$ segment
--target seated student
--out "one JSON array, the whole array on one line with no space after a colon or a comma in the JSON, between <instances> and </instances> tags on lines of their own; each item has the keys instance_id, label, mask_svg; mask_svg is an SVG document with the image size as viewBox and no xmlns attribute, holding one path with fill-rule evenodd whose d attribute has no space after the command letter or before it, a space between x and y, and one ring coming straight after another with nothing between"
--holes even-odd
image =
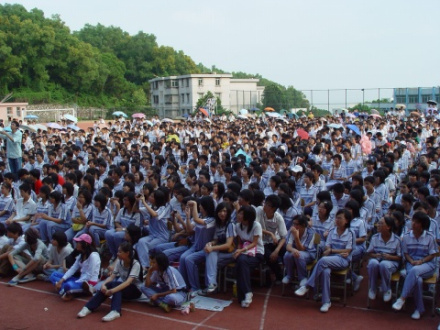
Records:
<instances>
[{"instance_id":1,"label":"seated student","mask_svg":"<svg viewBox=\"0 0 440 330\"><path fill-rule=\"evenodd\" d=\"M402 250L405 260L406 275L401 295L393 305L392 308L396 310L401 310L407 299L412 294L416 305L416 309L411 317L414 319L420 319L420 315L424 313L423 292L422 293L423 280L432 276L435 272L437 267L434 255L438 250L435 238L429 231L430 221L429 216L419 211L412 216L412 230L402 236Z\"/></svg>"},{"instance_id":2,"label":"seated student","mask_svg":"<svg viewBox=\"0 0 440 330\"><path fill-rule=\"evenodd\" d=\"M25 243L10 252L8 256L9 261L13 269L18 274L8 282L8 286L15 286L21 283L26 283L36 279L34 272L41 272L48 258L48 250L46 246L39 238L39 234L37 230L33 228L29 228L25 233Z\"/></svg>"},{"instance_id":3,"label":"seated student","mask_svg":"<svg viewBox=\"0 0 440 330\"><path fill-rule=\"evenodd\" d=\"M23 230L29 228L31 223L30 221L32 216L36 214L36 203L32 200L31 195L31 188L28 184L24 183L25 184L20 185L19 189L21 198L18 199L15 206L14 211L9 218L5 223L8 227L11 223L16 222L20 224L20 225L24 227Z\"/></svg>"},{"instance_id":4,"label":"seated student","mask_svg":"<svg viewBox=\"0 0 440 330\"><path fill-rule=\"evenodd\" d=\"M44 264L43 268L43 272L36 277L40 280L48 281L51 274L56 271L63 273L67 272L66 259L73 251L72 247L68 241L65 233L61 231L56 231L52 236L51 245L49 251L49 257L48 261Z\"/></svg>"},{"instance_id":5,"label":"seated student","mask_svg":"<svg viewBox=\"0 0 440 330\"><path fill-rule=\"evenodd\" d=\"M311 275L306 284L295 291L295 295L302 296L308 292L309 288L315 288L318 280L319 282L322 289L322 305L320 311L324 313L328 311L331 306L330 297L330 276L332 270L339 270L348 267L350 262L351 254L355 241L355 236L350 229L351 213L345 209L341 209L336 213L335 226L330 232L327 238L323 257L318 261L313 270Z\"/></svg>"},{"instance_id":6,"label":"seated student","mask_svg":"<svg viewBox=\"0 0 440 330\"><path fill-rule=\"evenodd\" d=\"M185 281L180 273L176 268L169 266L169 261L165 254L159 253L150 257L150 267L148 270L145 280L144 286L141 287L141 291L150 299L150 304L161 307L164 311L169 312L171 311L171 307L179 307L186 301L187 297Z\"/></svg>"},{"instance_id":7,"label":"seated student","mask_svg":"<svg viewBox=\"0 0 440 330\"><path fill-rule=\"evenodd\" d=\"M111 228L113 219L110 210L107 206L107 197L102 193L97 193L93 199L94 204L88 220L85 224L85 228L76 234L76 238L81 237L85 230L92 237L95 247L98 247L100 244L100 240L104 239L106 231Z\"/></svg>"},{"instance_id":8,"label":"seated student","mask_svg":"<svg viewBox=\"0 0 440 330\"><path fill-rule=\"evenodd\" d=\"M5 225L2 223L0 223L0 250L2 250L4 246L8 244L9 243L9 239L6 234L7 234L7 231Z\"/></svg>"},{"instance_id":9,"label":"seated student","mask_svg":"<svg viewBox=\"0 0 440 330\"><path fill-rule=\"evenodd\" d=\"M81 234L86 232L85 225L90 218L93 210L92 199L92 195L90 191L82 187L79 191L76 204L73 209L72 216L72 223L71 228L65 231L66 236L68 241L70 241L76 236L80 236Z\"/></svg>"},{"instance_id":10,"label":"seated student","mask_svg":"<svg viewBox=\"0 0 440 330\"><path fill-rule=\"evenodd\" d=\"M9 253L13 250L19 247L25 243L23 235L23 231L20 224L14 222L7 226L6 234L8 239L8 243L4 245L0 251L0 276L5 276L12 272L12 268L8 258Z\"/></svg>"},{"instance_id":11,"label":"seated student","mask_svg":"<svg viewBox=\"0 0 440 330\"><path fill-rule=\"evenodd\" d=\"M12 187L9 183L3 182L1 185L0 207L0 223L4 223L12 214L14 209L14 200L12 196Z\"/></svg>"},{"instance_id":12,"label":"seated student","mask_svg":"<svg viewBox=\"0 0 440 330\"><path fill-rule=\"evenodd\" d=\"M118 260L112 273L102 284L101 288L86 304L77 315L78 318L83 318L91 313L99 307L108 297L112 297L111 302L111 311L101 319L106 322L112 321L121 316L121 311L122 299L128 300L137 299L142 295L140 290L142 283L142 268L138 260L136 260L135 251L129 242L122 242L119 247L117 252Z\"/></svg>"},{"instance_id":13,"label":"seated student","mask_svg":"<svg viewBox=\"0 0 440 330\"><path fill-rule=\"evenodd\" d=\"M371 258L369 261L367 268L369 277L369 291L368 293L369 299L373 300L376 298L377 282L378 278L381 277L381 286L383 294L383 298L384 302L388 302L392 299L391 282L391 275L397 271L402 257L401 250L401 242L398 236L393 233L395 226L393 218L387 216L378 220L377 227L378 233L373 236L367 251Z\"/></svg>"},{"instance_id":14,"label":"seated student","mask_svg":"<svg viewBox=\"0 0 440 330\"><path fill-rule=\"evenodd\" d=\"M94 285L98 282L98 278L101 264L101 260L99 255L95 250L90 234L83 234L73 240L77 242L76 249L80 254L76 257L75 263L64 274L60 272L55 272L50 276L50 280L56 287L63 300L67 301L72 299L74 294L82 293L89 290L87 285L83 283ZM72 276L78 271L80 271L80 276L79 278Z\"/></svg>"},{"instance_id":15,"label":"seated student","mask_svg":"<svg viewBox=\"0 0 440 330\"><path fill-rule=\"evenodd\" d=\"M50 242L52 239L52 234L56 231L60 230L65 231L71 226L71 213L67 210L66 206L63 202L63 196L60 192L56 191L52 191L49 196L49 200L51 204L49 207L48 214L40 213L36 214L36 218L40 218L41 219L39 227L41 238L44 242Z\"/></svg>"},{"instance_id":16,"label":"seated student","mask_svg":"<svg viewBox=\"0 0 440 330\"><path fill-rule=\"evenodd\" d=\"M307 272L306 265L313 261L316 255L316 249L313 241L314 231L312 228L308 228L308 219L306 216L298 215L293 218L293 224L289 232L287 242L286 252L283 257L286 270L286 275L282 281L285 284L289 284L293 276L293 271L296 267L299 282L300 280L300 286L305 285L307 278Z\"/></svg>"}]
</instances>

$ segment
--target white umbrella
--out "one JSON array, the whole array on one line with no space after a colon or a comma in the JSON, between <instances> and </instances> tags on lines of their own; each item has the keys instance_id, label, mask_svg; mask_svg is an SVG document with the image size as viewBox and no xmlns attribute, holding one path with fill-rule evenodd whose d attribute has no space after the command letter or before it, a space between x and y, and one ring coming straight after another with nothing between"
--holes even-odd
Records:
<instances>
[{"instance_id":1,"label":"white umbrella","mask_svg":"<svg viewBox=\"0 0 440 330\"><path fill-rule=\"evenodd\" d=\"M38 131L37 130L36 128L31 125L25 125L21 124L19 128L24 131L27 130L34 132Z\"/></svg>"},{"instance_id":2,"label":"white umbrella","mask_svg":"<svg viewBox=\"0 0 440 330\"><path fill-rule=\"evenodd\" d=\"M283 117L282 116L280 113L274 112L268 112L264 114L266 115L266 116L275 118L279 117Z\"/></svg>"},{"instance_id":3,"label":"white umbrella","mask_svg":"<svg viewBox=\"0 0 440 330\"><path fill-rule=\"evenodd\" d=\"M53 122L49 123L48 122L47 127L49 127L55 129L63 129L65 128L57 123L51 123Z\"/></svg>"},{"instance_id":4,"label":"white umbrella","mask_svg":"<svg viewBox=\"0 0 440 330\"><path fill-rule=\"evenodd\" d=\"M38 130L39 129L43 131L47 131L47 127L45 125L39 124L34 124L36 125L32 125Z\"/></svg>"},{"instance_id":5,"label":"white umbrella","mask_svg":"<svg viewBox=\"0 0 440 330\"><path fill-rule=\"evenodd\" d=\"M247 115L249 113L247 109L242 109L238 112L242 115Z\"/></svg>"},{"instance_id":6,"label":"white umbrella","mask_svg":"<svg viewBox=\"0 0 440 330\"><path fill-rule=\"evenodd\" d=\"M77 126L72 124L70 125L67 126L67 127L75 131L79 131L81 129Z\"/></svg>"},{"instance_id":7,"label":"white umbrella","mask_svg":"<svg viewBox=\"0 0 440 330\"><path fill-rule=\"evenodd\" d=\"M78 122L78 119L74 116L69 114L65 114L67 115L64 115L64 118L69 121L76 122L74 123Z\"/></svg>"},{"instance_id":8,"label":"white umbrella","mask_svg":"<svg viewBox=\"0 0 440 330\"><path fill-rule=\"evenodd\" d=\"M165 122L173 123L175 122L171 119L169 118L165 118L160 121Z\"/></svg>"}]
</instances>

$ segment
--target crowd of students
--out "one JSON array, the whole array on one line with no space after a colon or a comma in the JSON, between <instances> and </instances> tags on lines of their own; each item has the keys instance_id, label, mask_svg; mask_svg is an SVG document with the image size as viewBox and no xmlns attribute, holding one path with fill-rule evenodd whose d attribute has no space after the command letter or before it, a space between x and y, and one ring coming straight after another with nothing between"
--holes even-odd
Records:
<instances>
[{"instance_id":1,"label":"crowd of students","mask_svg":"<svg viewBox=\"0 0 440 330\"><path fill-rule=\"evenodd\" d=\"M94 295L78 314L81 319L96 309L106 298L112 296L111 312L102 319L109 322L120 316L122 299L137 299L143 294L166 311L179 306L195 295L211 295L217 290L218 270L234 263L238 301L243 308L248 308L253 300L251 272L262 263L270 270L269 282L287 285L297 278L296 295L303 296L311 289L322 292L322 313L330 309L330 278L332 270L340 270L367 260L369 299L376 299L377 292L382 292L384 302L392 299L390 282L392 273L401 271L404 285L392 309L400 310L408 297L413 296L417 306L411 317L418 320L425 311L422 294L423 280L438 273L436 254L440 237L439 195L440 187L438 120L433 116L419 115L407 118L399 112L382 117L336 116L323 118L276 119L264 116L245 119L222 116L208 120L200 115L183 122L152 120L117 121L95 125L86 131L74 131L70 128L23 133L22 167L16 171L10 169L3 148L0 163L0 275L14 274L8 285L13 286L38 279L52 282L64 300L69 300L76 294L90 293ZM98 251L105 243L111 256L108 269L104 270ZM364 277L352 269L350 277L354 290L358 291ZM201 284L199 267L203 262L205 283ZM316 260L310 275L305 267Z\"/></svg>"}]
</instances>

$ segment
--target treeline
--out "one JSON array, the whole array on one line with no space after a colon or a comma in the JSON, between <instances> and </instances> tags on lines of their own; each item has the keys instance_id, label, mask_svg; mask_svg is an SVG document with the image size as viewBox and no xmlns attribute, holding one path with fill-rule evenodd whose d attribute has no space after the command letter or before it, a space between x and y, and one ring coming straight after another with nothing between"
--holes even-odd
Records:
<instances>
[{"instance_id":1,"label":"treeline","mask_svg":"<svg viewBox=\"0 0 440 330\"><path fill-rule=\"evenodd\" d=\"M86 25L81 30L72 33L59 16L45 17L43 12L38 9L26 10L22 5L0 4L0 96L13 92L13 101L26 101L33 104L48 103L77 104L83 106L102 106L112 108L141 109L148 106L149 80L155 77L195 73L224 72L214 67L209 68L195 62L187 55L170 47L158 45L155 35L140 32L133 36L119 28L113 26L107 27L100 24L94 26ZM258 75L250 75L240 72L232 74L238 78L254 77L260 79L262 85L269 86L273 85L286 90L283 86L274 83Z\"/></svg>"}]
</instances>

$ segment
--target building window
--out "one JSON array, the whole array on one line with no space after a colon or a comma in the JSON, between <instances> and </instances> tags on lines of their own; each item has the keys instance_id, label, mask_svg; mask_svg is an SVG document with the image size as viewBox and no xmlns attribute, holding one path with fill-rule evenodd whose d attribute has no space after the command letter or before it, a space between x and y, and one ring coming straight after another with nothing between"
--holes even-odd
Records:
<instances>
[{"instance_id":1,"label":"building window","mask_svg":"<svg viewBox=\"0 0 440 330\"><path fill-rule=\"evenodd\" d=\"M171 86L174 87L179 87L178 80L172 80L171 82Z\"/></svg>"},{"instance_id":2,"label":"building window","mask_svg":"<svg viewBox=\"0 0 440 330\"><path fill-rule=\"evenodd\" d=\"M186 87L189 87L189 78L186 78Z\"/></svg>"},{"instance_id":3,"label":"building window","mask_svg":"<svg viewBox=\"0 0 440 330\"><path fill-rule=\"evenodd\" d=\"M186 94L186 98L188 105L190 102L190 96L189 98L190 94L188 93Z\"/></svg>"},{"instance_id":4,"label":"building window","mask_svg":"<svg viewBox=\"0 0 440 330\"><path fill-rule=\"evenodd\" d=\"M12 107L7 107L7 115L13 115L13 111Z\"/></svg>"},{"instance_id":5,"label":"building window","mask_svg":"<svg viewBox=\"0 0 440 330\"><path fill-rule=\"evenodd\" d=\"M409 95L409 103L418 103L418 95Z\"/></svg>"},{"instance_id":6,"label":"building window","mask_svg":"<svg viewBox=\"0 0 440 330\"><path fill-rule=\"evenodd\" d=\"M185 103L185 96L184 98L185 94L182 93L181 96L181 102L182 104Z\"/></svg>"},{"instance_id":7,"label":"building window","mask_svg":"<svg viewBox=\"0 0 440 330\"><path fill-rule=\"evenodd\" d=\"M399 103L406 103L406 96L404 95L396 95L396 102Z\"/></svg>"},{"instance_id":8,"label":"building window","mask_svg":"<svg viewBox=\"0 0 440 330\"><path fill-rule=\"evenodd\" d=\"M198 97L199 99L203 98L204 94L202 93L198 93Z\"/></svg>"},{"instance_id":9,"label":"building window","mask_svg":"<svg viewBox=\"0 0 440 330\"><path fill-rule=\"evenodd\" d=\"M427 101L431 99L431 95L422 95L422 103L426 103Z\"/></svg>"},{"instance_id":10,"label":"building window","mask_svg":"<svg viewBox=\"0 0 440 330\"><path fill-rule=\"evenodd\" d=\"M203 86L203 80L204 79L200 78L198 80L198 85L199 87Z\"/></svg>"},{"instance_id":11,"label":"building window","mask_svg":"<svg viewBox=\"0 0 440 330\"><path fill-rule=\"evenodd\" d=\"M216 78L215 81L215 86L220 86L220 78Z\"/></svg>"},{"instance_id":12,"label":"building window","mask_svg":"<svg viewBox=\"0 0 440 330\"><path fill-rule=\"evenodd\" d=\"M21 108L20 107L16 107L16 115L17 117L21 117Z\"/></svg>"},{"instance_id":13,"label":"building window","mask_svg":"<svg viewBox=\"0 0 440 330\"><path fill-rule=\"evenodd\" d=\"M221 93L215 93L216 98L221 99Z\"/></svg>"},{"instance_id":14,"label":"building window","mask_svg":"<svg viewBox=\"0 0 440 330\"><path fill-rule=\"evenodd\" d=\"M159 102L159 96L158 95L154 95L153 98L153 102L154 104L158 104Z\"/></svg>"}]
</instances>

